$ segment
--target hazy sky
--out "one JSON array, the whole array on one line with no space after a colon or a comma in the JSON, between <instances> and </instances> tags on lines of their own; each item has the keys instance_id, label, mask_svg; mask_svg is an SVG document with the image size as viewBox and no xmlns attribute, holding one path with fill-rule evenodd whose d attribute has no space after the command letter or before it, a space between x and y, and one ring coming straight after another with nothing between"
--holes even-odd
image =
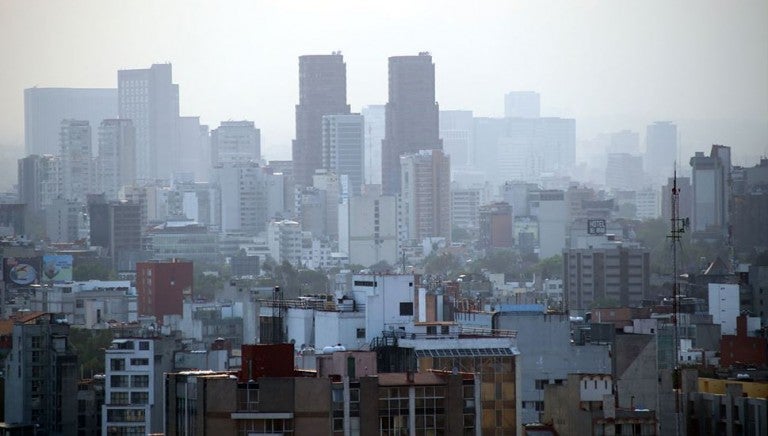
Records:
<instances>
[{"instance_id":1,"label":"hazy sky","mask_svg":"<svg viewBox=\"0 0 768 436\"><path fill-rule=\"evenodd\" d=\"M471 109L480 115L499 116L503 111L503 94L510 90L535 90L541 93L543 113L577 118L578 134L583 139L602 130L625 128L643 131L644 123L656 119L702 119L747 120L749 126L768 127L768 1L540 1L274 1L0 1L0 142L6 151L23 146L23 88L33 87L116 87L117 68L147 68L151 63L172 62L175 82L181 86L181 115L200 115L203 121L215 128L222 119L249 119L262 129L266 158L290 158L290 141L294 135L294 106L298 100L298 56L342 50L347 64L348 100L355 112L363 106L387 101L387 56L431 52L436 63L437 94L441 109ZM760 154L768 151L768 137L747 140L745 154Z\"/></svg>"}]
</instances>

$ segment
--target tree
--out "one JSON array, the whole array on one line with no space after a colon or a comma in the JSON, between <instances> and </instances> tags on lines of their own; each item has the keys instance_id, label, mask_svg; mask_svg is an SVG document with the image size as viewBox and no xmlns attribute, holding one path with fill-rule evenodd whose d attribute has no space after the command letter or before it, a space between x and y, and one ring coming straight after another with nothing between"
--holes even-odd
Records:
<instances>
[{"instance_id":1,"label":"tree","mask_svg":"<svg viewBox=\"0 0 768 436\"><path fill-rule=\"evenodd\" d=\"M464 242L472 240L472 236L469 231L463 228L457 227L453 227L451 234L452 240L458 242Z\"/></svg>"},{"instance_id":2,"label":"tree","mask_svg":"<svg viewBox=\"0 0 768 436\"><path fill-rule=\"evenodd\" d=\"M110 346L113 338L113 332L109 329L90 329L70 328L69 335L69 343L78 356L82 377L90 377L95 374L102 374L105 372L104 361L104 350Z\"/></svg>"},{"instance_id":3,"label":"tree","mask_svg":"<svg viewBox=\"0 0 768 436\"><path fill-rule=\"evenodd\" d=\"M563 268L563 257L560 255L556 255L551 257L543 259L533 268L540 275L542 279L551 278L562 278Z\"/></svg>"},{"instance_id":4,"label":"tree","mask_svg":"<svg viewBox=\"0 0 768 436\"><path fill-rule=\"evenodd\" d=\"M428 274L434 274L447 276L454 272L459 270L462 266L460 260L454 255L450 253L444 253L439 255L429 255L425 262L425 272Z\"/></svg>"},{"instance_id":5,"label":"tree","mask_svg":"<svg viewBox=\"0 0 768 436\"><path fill-rule=\"evenodd\" d=\"M372 265L368 268L371 272L376 274L385 273L392 270L393 268L386 260L382 260Z\"/></svg>"},{"instance_id":6,"label":"tree","mask_svg":"<svg viewBox=\"0 0 768 436\"><path fill-rule=\"evenodd\" d=\"M77 260L73 268L73 280L76 281L99 280L113 280L117 278L114 273L110 268L99 262L87 261L82 261Z\"/></svg>"}]
</instances>

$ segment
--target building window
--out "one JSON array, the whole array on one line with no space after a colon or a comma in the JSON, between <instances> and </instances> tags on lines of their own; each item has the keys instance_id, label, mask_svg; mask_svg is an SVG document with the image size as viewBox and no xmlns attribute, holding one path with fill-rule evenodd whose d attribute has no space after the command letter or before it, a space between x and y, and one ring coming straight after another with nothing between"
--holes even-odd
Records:
<instances>
[{"instance_id":1,"label":"building window","mask_svg":"<svg viewBox=\"0 0 768 436\"><path fill-rule=\"evenodd\" d=\"M149 394L146 390L142 392L131 392L131 404L148 404L148 398Z\"/></svg>"},{"instance_id":2,"label":"building window","mask_svg":"<svg viewBox=\"0 0 768 436\"><path fill-rule=\"evenodd\" d=\"M538 390L544 390L546 385L548 384L548 380L546 379L538 379L536 380L535 381L535 389Z\"/></svg>"},{"instance_id":3,"label":"building window","mask_svg":"<svg viewBox=\"0 0 768 436\"><path fill-rule=\"evenodd\" d=\"M141 341L139 345L139 349L142 350L149 350L149 342L147 341Z\"/></svg>"},{"instance_id":4,"label":"building window","mask_svg":"<svg viewBox=\"0 0 768 436\"><path fill-rule=\"evenodd\" d=\"M129 363L133 366L148 366L150 361L146 358L132 358Z\"/></svg>"},{"instance_id":5,"label":"building window","mask_svg":"<svg viewBox=\"0 0 768 436\"><path fill-rule=\"evenodd\" d=\"M356 331L356 337L359 339L364 339L366 336L366 332L365 328L357 328Z\"/></svg>"},{"instance_id":6,"label":"building window","mask_svg":"<svg viewBox=\"0 0 768 436\"><path fill-rule=\"evenodd\" d=\"M149 383L149 376L147 375L135 375L131 376L131 383L132 387L137 388L139 388L148 387Z\"/></svg>"},{"instance_id":7,"label":"building window","mask_svg":"<svg viewBox=\"0 0 768 436\"><path fill-rule=\"evenodd\" d=\"M125 388L129 387L128 379L128 375L112 375L110 378L110 387L115 388Z\"/></svg>"},{"instance_id":8,"label":"building window","mask_svg":"<svg viewBox=\"0 0 768 436\"><path fill-rule=\"evenodd\" d=\"M124 405L129 404L128 397L128 392L111 392L110 395L110 399L109 404L118 405Z\"/></svg>"},{"instance_id":9,"label":"building window","mask_svg":"<svg viewBox=\"0 0 768 436\"><path fill-rule=\"evenodd\" d=\"M411 302L401 302L399 306L400 310L400 316L412 316L413 314L413 303Z\"/></svg>"},{"instance_id":10,"label":"building window","mask_svg":"<svg viewBox=\"0 0 768 436\"><path fill-rule=\"evenodd\" d=\"M114 358L110 360L110 369L113 371L124 371L125 369L125 359L121 358Z\"/></svg>"}]
</instances>

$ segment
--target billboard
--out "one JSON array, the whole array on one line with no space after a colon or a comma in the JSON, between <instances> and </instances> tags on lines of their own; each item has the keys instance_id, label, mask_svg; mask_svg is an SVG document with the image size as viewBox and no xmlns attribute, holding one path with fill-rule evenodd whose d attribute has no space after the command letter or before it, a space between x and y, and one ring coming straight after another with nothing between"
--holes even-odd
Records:
<instances>
[{"instance_id":1,"label":"billboard","mask_svg":"<svg viewBox=\"0 0 768 436\"><path fill-rule=\"evenodd\" d=\"M3 279L5 283L12 285L24 286L39 283L41 267L40 262L40 257L7 257L3 259Z\"/></svg>"},{"instance_id":2,"label":"billboard","mask_svg":"<svg viewBox=\"0 0 768 436\"><path fill-rule=\"evenodd\" d=\"M72 281L73 275L73 255L43 255L42 281L46 283L55 283Z\"/></svg>"}]
</instances>

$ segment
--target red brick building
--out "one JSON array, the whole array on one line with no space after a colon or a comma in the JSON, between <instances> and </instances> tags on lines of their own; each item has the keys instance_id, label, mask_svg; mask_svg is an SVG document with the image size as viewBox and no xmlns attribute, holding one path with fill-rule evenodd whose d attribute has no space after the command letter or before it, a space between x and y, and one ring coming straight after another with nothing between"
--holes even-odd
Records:
<instances>
[{"instance_id":1,"label":"red brick building","mask_svg":"<svg viewBox=\"0 0 768 436\"><path fill-rule=\"evenodd\" d=\"M148 315L155 316L158 322L162 323L164 315L177 314L181 315L183 310L183 298L193 296L193 265L191 261L172 259L174 260L138 262L136 266L136 285L138 296L138 310L140 315Z\"/></svg>"},{"instance_id":2,"label":"red brick building","mask_svg":"<svg viewBox=\"0 0 768 436\"><path fill-rule=\"evenodd\" d=\"M479 211L479 222L480 230L479 239L481 247L487 249L498 249L511 248L514 242L513 231L513 213L511 205L505 202L499 202L481 207Z\"/></svg>"},{"instance_id":3,"label":"red brick building","mask_svg":"<svg viewBox=\"0 0 768 436\"><path fill-rule=\"evenodd\" d=\"M733 365L751 365L761 367L768 366L768 339L760 337L751 337L747 335L747 316L743 314L737 318L737 335L723 335L721 339L721 358L720 363L722 367L729 367Z\"/></svg>"}]
</instances>

